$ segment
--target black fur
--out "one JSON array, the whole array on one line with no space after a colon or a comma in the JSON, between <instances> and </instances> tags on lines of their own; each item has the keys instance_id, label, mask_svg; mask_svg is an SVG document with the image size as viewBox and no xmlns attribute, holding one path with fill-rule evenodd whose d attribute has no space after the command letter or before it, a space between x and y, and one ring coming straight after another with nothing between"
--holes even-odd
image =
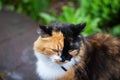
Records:
<instances>
[{"instance_id":1,"label":"black fur","mask_svg":"<svg viewBox=\"0 0 120 80\"><path fill-rule=\"evenodd\" d=\"M78 49L80 48L81 38L79 35L85 27L86 24L85 23L81 24L76 24L78 25L73 24L59 23L52 23L48 26L40 26L41 31L46 33L47 34L52 35L52 31L61 31L63 34L65 39L64 40L64 46L61 57L62 58L62 62L64 62L66 60L70 60L72 57L73 56L69 54L69 50L73 50Z\"/></svg>"},{"instance_id":2,"label":"black fur","mask_svg":"<svg viewBox=\"0 0 120 80\"><path fill-rule=\"evenodd\" d=\"M69 50L76 50L76 48L79 52L81 46L81 42L83 41L86 49L85 55L87 55L84 60L85 66L83 65L82 67L78 65L79 64L81 64L81 62L77 64L73 67L77 66L77 68L75 68L75 80L120 80L120 40L111 36L107 34L101 34L101 33L90 36L83 39L80 34L85 27L85 24L81 24L75 25L75 24L57 23L53 23L48 26L50 28L44 28L42 25L41 28L46 34L51 34L52 36L51 32L54 30L57 31L61 31L63 34L65 39L64 40L64 46L61 57L62 57L63 61L62 59L63 63L65 60L69 60L73 57L69 54Z\"/></svg>"}]
</instances>

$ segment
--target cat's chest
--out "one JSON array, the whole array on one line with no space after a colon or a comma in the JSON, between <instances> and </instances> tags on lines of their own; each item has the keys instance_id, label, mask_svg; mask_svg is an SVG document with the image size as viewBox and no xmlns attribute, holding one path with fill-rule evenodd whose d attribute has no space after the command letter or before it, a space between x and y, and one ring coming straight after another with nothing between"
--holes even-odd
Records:
<instances>
[{"instance_id":1,"label":"cat's chest","mask_svg":"<svg viewBox=\"0 0 120 80\"><path fill-rule=\"evenodd\" d=\"M37 73L43 80L47 80L54 79L60 77L62 77L65 73L65 71L60 67L61 66L52 62L43 55L39 54L35 52L35 56L37 57L36 68L37 68L36 71L37 69Z\"/></svg>"}]
</instances>

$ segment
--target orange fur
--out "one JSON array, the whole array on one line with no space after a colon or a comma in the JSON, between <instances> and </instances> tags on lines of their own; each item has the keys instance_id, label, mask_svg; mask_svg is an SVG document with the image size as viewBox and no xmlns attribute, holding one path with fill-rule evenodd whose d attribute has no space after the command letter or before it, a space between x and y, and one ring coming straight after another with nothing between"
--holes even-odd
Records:
<instances>
[{"instance_id":1,"label":"orange fur","mask_svg":"<svg viewBox=\"0 0 120 80\"><path fill-rule=\"evenodd\" d=\"M111 35L107 34L103 34L99 33L83 39L82 40L84 41L81 41L81 46L78 48L80 49L78 53L78 50L74 50L68 53L72 55L73 59L74 58L80 59L80 62L79 62L68 69L62 77L58 77L54 80L78 80L80 79L85 80L89 80L89 77L92 80L105 80L110 79L109 77L113 77L110 75L112 75L115 76L117 80L118 79L119 79L120 66L119 68L118 64L120 63L120 57L119 59L120 53L120 41L118 39L114 38ZM60 55L57 53L62 52L64 45L64 37L62 33L63 32L57 32L53 31L52 34L52 36L43 37L41 36L35 41L34 46L34 50L40 53L50 56L55 54L56 55ZM60 60L57 60L56 58L55 62L59 64L61 64ZM86 67L90 72L89 74L86 70L85 72ZM59 51L60 52L56 52L53 50L52 49ZM109 74L112 73L108 71L112 71L114 74L113 74ZM118 75L118 78L116 76L115 73ZM108 73L109 75L109 76L107 75ZM103 68L106 67L105 69ZM95 79L93 78L96 77ZM106 68L106 72L105 70ZM100 79L97 79L98 78Z\"/></svg>"},{"instance_id":2,"label":"orange fur","mask_svg":"<svg viewBox=\"0 0 120 80\"><path fill-rule=\"evenodd\" d=\"M50 49L55 49L59 51L62 51L64 42L64 38L62 33L60 32L54 32L53 30L52 35L53 36L45 37L44 38L40 36L35 42L34 45L34 50L45 54L48 55L49 55L58 54L56 53ZM57 44L57 45L56 46L56 44Z\"/></svg>"},{"instance_id":3,"label":"orange fur","mask_svg":"<svg viewBox=\"0 0 120 80\"><path fill-rule=\"evenodd\" d=\"M70 68L62 78L58 78L55 80L75 80L75 73L73 68Z\"/></svg>"}]
</instances>

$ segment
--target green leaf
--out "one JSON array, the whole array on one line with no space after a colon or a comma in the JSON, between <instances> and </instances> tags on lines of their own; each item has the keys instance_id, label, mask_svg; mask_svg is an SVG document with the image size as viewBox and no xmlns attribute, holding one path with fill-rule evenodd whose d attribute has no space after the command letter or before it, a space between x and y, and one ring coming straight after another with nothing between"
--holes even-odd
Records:
<instances>
[{"instance_id":1,"label":"green leaf","mask_svg":"<svg viewBox=\"0 0 120 80\"><path fill-rule=\"evenodd\" d=\"M73 15L74 9L71 7L65 6L64 5L62 9L63 11L62 16L67 20L65 21L69 21Z\"/></svg>"},{"instance_id":2,"label":"green leaf","mask_svg":"<svg viewBox=\"0 0 120 80\"><path fill-rule=\"evenodd\" d=\"M105 5L108 5L110 1L111 0L102 0Z\"/></svg>"},{"instance_id":3,"label":"green leaf","mask_svg":"<svg viewBox=\"0 0 120 80\"><path fill-rule=\"evenodd\" d=\"M24 4L25 3L27 3L31 0L22 0Z\"/></svg>"},{"instance_id":4,"label":"green leaf","mask_svg":"<svg viewBox=\"0 0 120 80\"><path fill-rule=\"evenodd\" d=\"M44 19L46 23L50 23L51 21L55 21L56 19L56 18L46 13L39 13L39 16Z\"/></svg>"},{"instance_id":5,"label":"green leaf","mask_svg":"<svg viewBox=\"0 0 120 80\"><path fill-rule=\"evenodd\" d=\"M116 36L120 36L120 25L116 25L118 26L114 26L111 32L112 34Z\"/></svg>"},{"instance_id":6,"label":"green leaf","mask_svg":"<svg viewBox=\"0 0 120 80\"><path fill-rule=\"evenodd\" d=\"M22 5L21 4L17 6L19 7L15 10L19 13L22 13L23 9Z\"/></svg>"},{"instance_id":7,"label":"green leaf","mask_svg":"<svg viewBox=\"0 0 120 80\"><path fill-rule=\"evenodd\" d=\"M0 10L2 10L2 1L0 1Z\"/></svg>"}]
</instances>

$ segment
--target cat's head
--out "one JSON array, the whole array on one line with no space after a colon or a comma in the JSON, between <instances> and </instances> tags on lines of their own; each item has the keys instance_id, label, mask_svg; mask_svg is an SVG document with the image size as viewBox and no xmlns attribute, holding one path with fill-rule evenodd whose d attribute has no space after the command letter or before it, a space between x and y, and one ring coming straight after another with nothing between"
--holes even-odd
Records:
<instances>
[{"instance_id":1,"label":"cat's head","mask_svg":"<svg viewBox=\"0 0 120 80\"><path fill-rule=\"evenodd\" d=\"M81 43L81 39L80 34L85 27L85 23L83 24L73 24L57 23L53 23L47 26L41 25L40 26L40 31L39 35L40 34L39 38L35 41L34 46L34 50L40 53L41 54L46 55L49 59L50 57L51 61L58 63L63 63L67 61L70 61L73 56L70 54L76 52L76 54L79 49L80 49Z\"/></svg>"}]
</instances>

